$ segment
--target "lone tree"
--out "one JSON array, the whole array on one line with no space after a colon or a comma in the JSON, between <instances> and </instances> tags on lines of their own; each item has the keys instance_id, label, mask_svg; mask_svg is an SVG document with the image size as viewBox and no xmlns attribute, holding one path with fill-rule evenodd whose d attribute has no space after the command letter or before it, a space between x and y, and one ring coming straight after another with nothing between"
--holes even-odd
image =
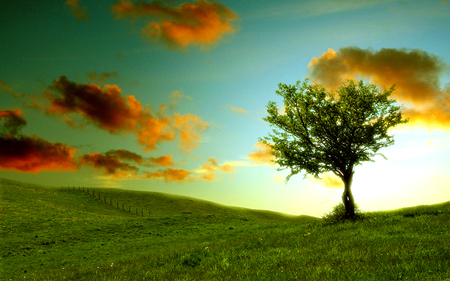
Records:
<instances>
[{"instance_id":1,"label":"lone tree","mask_svg":"<svg viewBox=\"0 0 450 281\"><path fill-rule=\"evenodd\" d=\"M307 78L304 82L298 81L296 85L278 84L279 90L275 92L284 99L284 108L281 113L275 102L270 101L267 106L268 116L263 119L276 128L269 136L261 139L262 142L271 147L276 158L275 162L281 167L277 170L291 169L286 181L292 176L302 171L316 177L325 172L332 172L342 179L345 187L342 198L345 208L345 218L355 218L355 207L351 189L352 180L355 166L371 160L375 155L380 155L386 159L384 155L377 153L380 149L394 144L393 136L388 134L388 129L402 123L407 123L408 119L403 119L400 110L400 106L394 106L395 100L388 97L394 90L394 85L389 90L379 91L375 85L349 80L341 85L337 92L329 92L321 85L310 85Z\"/></svg>"}]
</instances>

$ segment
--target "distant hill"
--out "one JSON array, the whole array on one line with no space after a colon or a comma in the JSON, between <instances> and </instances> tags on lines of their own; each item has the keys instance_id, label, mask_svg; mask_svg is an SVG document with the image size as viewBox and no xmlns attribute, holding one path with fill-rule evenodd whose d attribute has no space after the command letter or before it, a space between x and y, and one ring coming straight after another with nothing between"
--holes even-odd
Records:
<instances>
[{"instance_id":1,"label":"distant hill","mask_svg":"<svg viewBox=\"0 0 450 281\"><path fill-rule=\"evenodd\" d=\"M126 216L138 213L145 216L149 215L153 217L185 215L202 216L208 217L212 219L228 219L276 221L298 221L317 220L318 218L307 216L295 216L271 211L232 207L194 198L169 194L143 191L136 191L108 188L95 188L85 187L79 191L79 188L49 187L5 179L0 179L0 188L3 199L12 202L28 202L41 203L40 206L36 206L37 209L46 209L45 206L50 206L55 210L60 209L60 210L102 214L113 215ZM124 208L126 212L121 209Z\"/></svg>"}]
</instances>

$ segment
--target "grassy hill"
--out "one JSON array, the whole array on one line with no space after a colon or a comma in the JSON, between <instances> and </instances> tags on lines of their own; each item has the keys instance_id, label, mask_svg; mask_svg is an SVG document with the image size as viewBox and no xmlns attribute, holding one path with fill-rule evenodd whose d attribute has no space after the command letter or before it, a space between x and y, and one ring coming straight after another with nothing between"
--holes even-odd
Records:
<instances>
[{"instance_id":1,"label":"grassy hill","mask_svg":"<svg viewBox=\"0 0 450 281\"><path fill-rule=\"evenodd\" d=\"M428 206L420 206L387 212L370 213L361 221L324 226L319 219L305 216L295 217L272 212L229 207L202 200L159 193L93 188L86 190L46 187L0 179L1 205L0 280L150 280L450 280L450 203Z\"/></svg>"}]
</instances>

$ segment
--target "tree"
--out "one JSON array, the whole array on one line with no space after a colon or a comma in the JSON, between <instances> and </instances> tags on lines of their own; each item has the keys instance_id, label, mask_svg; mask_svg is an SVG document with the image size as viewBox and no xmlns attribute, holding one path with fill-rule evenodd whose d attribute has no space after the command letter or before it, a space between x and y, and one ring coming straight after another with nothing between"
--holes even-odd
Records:
<instances>
[{"instance_id":1,"label":"tree","mask_svg":"<svg viewBox=\"0 0 450 281\"><path fill-rule=\"evenodd\" d=\"M341 85L337 92L329 92L321 85L310 85L308 78L303 82L298 81L296 85L278 84L279 90L275 92L284 99L284 109L281 113L275 102L270 101L267 106L268 116L263 119L275 128L272 134L259 140L272 148L276 163L281 167L277 170L291 169L287 179L303 171L318 178L321 173L332 172L340 178L344 184L343 201L347 218L355 218L355 207L351 187L355 167L365 161L372 161L373 156L380 155L386 159L384 155L377 153L380 149L394 144L393 136L388 134L389 129L399 124L408 122L408 119L402 119L400 107L395 105L396 100L388 98L394 90L395 84L389 90L379 91L375 85L349 80Z\"/></svg>"}]
</instances>

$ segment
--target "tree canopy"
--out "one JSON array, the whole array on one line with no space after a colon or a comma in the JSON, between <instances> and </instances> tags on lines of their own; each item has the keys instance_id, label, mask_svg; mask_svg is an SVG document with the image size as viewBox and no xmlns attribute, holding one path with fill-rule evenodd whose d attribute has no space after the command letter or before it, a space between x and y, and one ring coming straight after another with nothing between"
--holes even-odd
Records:
<instances>
[{"instance_id":1,"label":"tree canopy","mask_svg":"<svg viewBox=\"0 0 450 281\"><path fill-rule=\"evenodd\" d=\"M284 106L281 110L274 101L270 101L267 106L268 116L263 119L276 129L268 136L260 140L273 149L280 170L291 169L287 179L303 171L316 177L325 172L332 172L343 180L345 187L343 199L348 217L352 217L354 213L354 204L350 189L355 166L367 161L371 161L374 156L382 154L377 151L394 144L394 137L388 134L389 129L408 120L402 118L401 107L395 104L395 99L388 99L396 85L381 92L374 84L366 84L362 81L357 82L349 80L342 84L338 90L334 92L327 91L323 86L316 84L310 86L308 78L304 82L298 81L296 85L279 84L276 93L283 98Z\"/></svg>"}]
</instances>

